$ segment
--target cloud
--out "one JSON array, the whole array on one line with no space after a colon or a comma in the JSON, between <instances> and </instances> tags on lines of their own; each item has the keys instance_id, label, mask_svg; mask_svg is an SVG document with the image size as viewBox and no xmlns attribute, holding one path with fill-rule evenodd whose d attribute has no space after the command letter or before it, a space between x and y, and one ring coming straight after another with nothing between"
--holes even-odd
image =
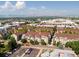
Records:
<instances>
[{"instance_id":1,"label":"cloud","mask_svg":"<svg viewBox=\"0 0 79 59\"><path fill-rule=\"evenodd\" d=\"M25 11L23 10L26 10L25 6L25 2L21 1L23 2L18 2L18 1L14 4L12 4L12 2L7 1L2 5L0 5L0 15L5 16L12 16L19 15L17 16L21 15L25 15Z\"/></svg>"},{"instance_id":2,"label":"cloud","mask_svg":"<svg viewBox=\"0 0 79 59\"><path fill-rule=\"evenodd\" d=\"M0 7L3 9L13 9L14 7L11 2L7 2L9 1L5 2L5 4Z\"/></svg>"},{"instance_id":3,"label":"cloud","mask_svg":"<svg viewBox=\"0 0 79 59\"><path fill-rule=\"evenodd\" d=\"M1 4L0 9L4 10L3 9L5 10L6 9L10 10L9 9L13 10L11 9L16 9L14 10L19 9L25 8L25 2L21 1L16 2L16 4L14 6L12 3L8 1L7 1L2 5Z\"/></svg>"},{"instance_id":4,"label":"cloud","mask_svg":"<svg viewBox=\"0 0 79 59\"><path fill-rule=\"evenodd\" d=\"M19 9L25 8L25 2L21 1L18 1L15 6L18 10Z\"/></svg>"}]
</instances>

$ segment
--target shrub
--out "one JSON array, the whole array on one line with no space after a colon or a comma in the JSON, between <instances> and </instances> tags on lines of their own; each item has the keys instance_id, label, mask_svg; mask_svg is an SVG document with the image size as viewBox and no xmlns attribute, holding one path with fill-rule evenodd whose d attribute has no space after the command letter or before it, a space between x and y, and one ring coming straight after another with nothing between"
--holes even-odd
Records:
<instances>
[{"instance_id":1,"label":"shrub","mask_svg":"<svg viewBox=\"0 0 79 59\"><path fill-rule=\"evenodd\" d=\"M57 46L58 46L62 43L59 42L57 42Z\"/></svg>"},{"instance_id":2,"label":"shrub","mask_svg":"<svg viewBox=\"0 0 79 59\"><path fill-rule=\"evenodd\" d=\"M30 40L30 43L34 45L35 45L34 41L32 40Z\"/></svg>"},{"instance_id":3,"label":"shrub","mask_svg":"<svg viewBox=\"0 0 79 59\"><path fill-rule=\"evenodd\" d=\"M44 40L41 40L41 44L43 45L47 45L46 44Z\"/></svg>"},{"instance_id":4,"label":"shrub","mask_svg":"<svg viewBox=\"0 0 79 59\"><path fill-rule=\"evenodd\" d=\"M27 40L26 39L22 39L21 42L23 43L27 43Z\"/></svg>"},{"instance_id":5,"label":"shrub","mask_svg":"<svg viewBox=\"0 0 79 59\"><path fill-rule=\"evenodd\" d=\"M56 45L56 41L54 39L53 44L54 45Z\"/></svg>"},{"instance_id":6,"label":"shrub","mask_svg":"<svg viewBox=\"0 0 79 59\"><path fill-rule=\"evenodd\" d=\"M79 52L79 41L74 41L70 42L67 42L65 45L65 47L69 47L72 48L72 49L78 56Z\"/></svg>"},{"instance_id":7,"label":"shrub","mask_svg":"<svg viewBox=\"0 0 79 59\"><path fill-rule=\"evenodd\" d=\"M35 41L35 45L38 45L39 43L36 39Z\"/></svg>"}]
</instances>

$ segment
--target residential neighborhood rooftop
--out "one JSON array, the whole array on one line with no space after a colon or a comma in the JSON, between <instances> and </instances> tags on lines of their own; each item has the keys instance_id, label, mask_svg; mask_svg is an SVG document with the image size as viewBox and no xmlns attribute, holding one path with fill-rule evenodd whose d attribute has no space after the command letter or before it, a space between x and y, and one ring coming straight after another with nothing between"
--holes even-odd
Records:
<instances>
[{"instance_id":1,"label":"residential neighborhood rooftop","mask_svg":"<svg viewBox=\"0 0 79 59\"><path fill-rule=\"evenodd\" d=\"M29 35L34 37L37 36L35 37L45 36L49 36L51 34L48 32L28 32L24 34L28 36L29 36Z\"/></svg>"}]
</instances>

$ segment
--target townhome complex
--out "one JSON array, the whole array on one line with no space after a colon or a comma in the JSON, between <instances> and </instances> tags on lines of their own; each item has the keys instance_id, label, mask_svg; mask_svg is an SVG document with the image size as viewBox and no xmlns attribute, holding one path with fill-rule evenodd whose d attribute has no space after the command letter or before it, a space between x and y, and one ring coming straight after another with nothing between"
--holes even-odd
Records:
<instances>
[{"instance_id":1,"label":"townhome complex","mask_svg":"<svg viewBox=\"0 0 79 59\"><path fill-rule=\"evenodd\" d=\"M70 28L66 29L68 28L64 29L58 29L56 33L55 34L53 39L54 39L58 42L59 41L63 43L64 44L69 41L79 41L79 32L78 34L79 30L79 29L74 29Z\"/></svg>"},{"instance_id":2,"label":"townhome complex","mask_svg":"<svg viewBox=\"0 0 79 59\"><path fill-rule=\"evenodd\" d=\"M38 53L38 54L37 57L38 55L41 57L48 57L46 56L51 57L66 57L64 56L72 57L70 56L74 57L72 56L76 57L75 53L73 52L75 51L71 51L74 49L68 50L62 50L66 48L65 46L67 43L68 42L79 41L79 29L78 27L79 25L73 21L68 19L58 19L60 18L56 19L50 20L41 21L37 23L32 22L34 23L29 22L31 23L23 22L19 22L13 21L15 22L6 23L0 27L0 42L1 44L5 44L5 42L8 43L12 40L15 39L15 41L13 41L12 42L13 45L13 42L17 42L15 43L14 44L18 43L17 44L15 47L19 44L20 45L23 47L24 47L26 48L23 48L25 52L23 52L23 55L21 53L21 56L26 56L28 55L26 53L28 49L26 47L29 47L29 50L31 46L32 48L37 49L37 50L38 51L36 52L41 52L39 51L38 50L41 50L42 52L40 54ZM51 54L50 51L43 51L43 50L46 49L52 49L52 50ZM20 54L18 53L20 52L17 52L12 55L10 56L14 56L15 55L16 57L16 53ZM60 48L55 50L54 50L55 48ZM6 40L3 40L4 39ZM40 49L41 48L43 49Z\"/></svg>"},{"instance_id":3,"label":"townhome complex","mask_svg":"<svg viewBox=\"0 0 79 59\"><path fill-rule=\"evenodd\" d=\"M22 35L22 39L27 39L29 41L30 40L34 40L32 41L37 40L38 42L42 42L40 41L43 40L46 42L47 45L49 40L50 40L51 36L52 35L48 32L28 32Z\"/></svg>"}]
</instances>

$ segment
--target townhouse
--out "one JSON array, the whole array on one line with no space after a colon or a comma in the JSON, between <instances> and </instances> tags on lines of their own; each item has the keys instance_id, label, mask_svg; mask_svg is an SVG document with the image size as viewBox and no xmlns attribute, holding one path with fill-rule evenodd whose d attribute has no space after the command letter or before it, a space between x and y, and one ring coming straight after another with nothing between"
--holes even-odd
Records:
<instances>
[{"instance_id":1,"label":"townhouse","mask_svg":"<svg viewBox=\"0 0 79 59\"><path fill-rule=\"evenodd\" d=\"M51 36L49 32L28 32L22 35L22 39L27 39L28 41L33 40L33 41L36 40L39 42L41 42L41 40L42 40L46 41L44 42L48 44L49 40L50 40Z\"/></svg>"},{"instance_id":2,"label":"townhouse","mask_svg":"<svg viewBox=\"0 0 79 59\"><path fill-rule=\"evenodd\" d=\"M65 29L59 29L59 30L57 30L57 32L56 32L52 41L55 40L56 42L60 41L62 43L65 44L66 42L68 42L68 41L78 41L79 40L79 33L78 34L79 30L78 29L67 30L65 31ZM68 31L68 32L67 31ZM66 33L67 32L67 33Z\"/></svg>"}]
</instances>

